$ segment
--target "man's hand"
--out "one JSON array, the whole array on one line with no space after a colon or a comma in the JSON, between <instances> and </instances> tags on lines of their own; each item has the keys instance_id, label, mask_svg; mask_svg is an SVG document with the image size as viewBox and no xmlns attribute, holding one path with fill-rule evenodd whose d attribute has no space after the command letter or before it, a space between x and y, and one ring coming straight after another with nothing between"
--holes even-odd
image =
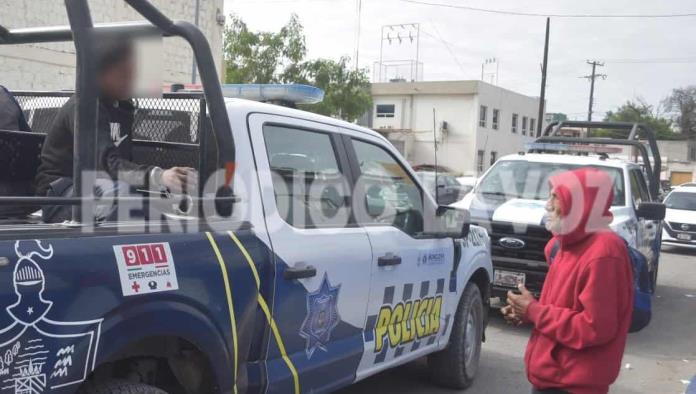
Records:
<instances>
[{"instance_id":1,"label":"man's hand","mask_svg":"<svg viewBox=\"0 0 696 394\"><path fill-rule=\"evenodd\" d=\"M521 318L515 314L513 309L511 305L506 305L500 309L501 313L508 324L518 326L522 324L523 322Z\"/></svg>"},{"instance_id":2,"label":"man's hand","mask_svg":"<svg viewBox=\"0 0 696 394\"><path fill-rule=\"evenodd\" d=\"M161 184L176 193L188 192L189 193L196 190L195 189L198 183L198 175L195 169L188 167L173 167L163 171L161 178Z\"/></svg>"},{"instance_id":3,"label":"man's hand","mask_svg":"<svg viewBox=\"0 0 696 394\"><path fill-rule=\"evenodd\" d=\"M535 301L534 296L528 291L524 285L520 284L519 283L518 288L521 294L518 295L513 293L512 291L508 291L507 296L507 301L512 310L514 314L525 320L528 308L531 303Z\"/></svg>"}]
</instances>

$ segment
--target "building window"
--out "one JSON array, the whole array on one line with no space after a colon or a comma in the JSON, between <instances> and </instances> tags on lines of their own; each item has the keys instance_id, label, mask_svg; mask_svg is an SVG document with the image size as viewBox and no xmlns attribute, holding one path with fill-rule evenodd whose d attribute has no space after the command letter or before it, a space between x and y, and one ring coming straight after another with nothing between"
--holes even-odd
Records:
<instances>
[{"instance_id":1,"label":"building window","mask_svg":"<svg viewBox=\"0 0 696 394\"><path fill-rule=\"evenodd\" d=\"M528 117L524 116L522 118L522 135L526 135L527 133L527 125Z\"/></svg>"},{"instance_id":2,"label":"building window","mask_svg":"<svg viewBox=\"0 0 696 394\"><path fill-rule=\"evenodd\" d=\"M479 122L479 126L482 127L486 127L487 119L487 106L481 105L480 107Z\"/></svg>"},{"instance_id":3,"label":"building window","mask_svg":"<svg viewBox=\"0 0 696 394\"><path fill-rule=\"evenodd\" d=\"M512 117L512 125L511 129L512 133L517 133L518 114L514 114L513 112Z\"/></svg>"},{"instance_id":4,"label":"building window","mask_svg":"<svg viewBox=\"0 0 696 394\"><path fill-rule=\"evenodd\" d=\"M492 166L497 160L497 153L496 151L492 151L490 155L490 166Z\"/></svg>"},{"instance_id":5,"label":"building window","mask_svg":"<svg viewBox=\"0 0 696 394\"><path fill-rule=\"evenodd\" d=\"M492 118L492 127L494 130L498 130L499 128L499 112L501 112L497 109L493 109Z\"/></svg>"},{"instance_id":6,"label":"building window","mask_svg":"<svg viewBox=\"0 0 696 394\"><path fill-rule=\"evenodd\" d=\"M377 118L394 118L395 114L395 105L393 104L378 104L376 107L376 114Z\"/></svg>"},{"instance_id":7,"label":"building window","mask_svg":"<svg viewBox=\"0 0 696 394\"><path fill-rule=\"evenodd\" d=\"M530 127L529 128L530 132L530 136L531 136L535 135L536 131L536 122L534 118L530 118L530 124L529 122Z\"/></svg>"},{"instance_id":8,"label":"building window","mask_svg":"<svg viewBox=\"0 0 696 394\"><path fill-rule=\"evenodd\" d=\"M696 146L694 145L689 145L688 150L688 160L691 161L696 161Z\"/></svg>"},{"instance_id":9,"label":"building window","mask_svg":"<svg viewBox=\"0 0 696 394\"><path fill-rule=\"evenodd\" d=\"M484 169L484 161L485 151L481 150L478 150L477 161L477 171L478 173L482 173Z\"/></svg>"}]
</instances>

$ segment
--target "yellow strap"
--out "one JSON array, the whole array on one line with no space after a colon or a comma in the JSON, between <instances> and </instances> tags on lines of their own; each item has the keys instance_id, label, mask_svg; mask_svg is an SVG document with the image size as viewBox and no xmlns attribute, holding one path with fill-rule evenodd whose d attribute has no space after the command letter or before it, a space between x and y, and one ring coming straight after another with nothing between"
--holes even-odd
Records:
<instances>
[{"instance_id":1,"label":"yellow strap","mask_svg":"<svg viewBox=\"0 0 696 394\"><path fill-rule=\"evenodd\" d=\"M228 231L229 236L233 240L244 256L251 269L255 279L257 287L259 291L257 300L269 323L280 352L282 358L288 367L293 377L294 385L294 393L299 394L300 390L299 379L297 371L287 354L282 338L276 323L271 314L267 303L260 293L260 279L253 260L246 249L232 231Z\"/></svg>"},{"instance_id":2,"label":"yellow strap","mask_svg":"<svg viewBox=\"0 0 696 394\"><path fill-rule=\"evenodd\" d=\"M226 295L230 318L234 351L233 360L234 358L234 368L233 372L234 380L234 384L233 388L235 394L237 393L237 385L236 387L238 364L238 358L237 329L232 298L232 294L225 263L219 249L213 237L210 232L206 232L206 234L217 258L221 271L225 288Z\"/></svg>"}]
</instances>

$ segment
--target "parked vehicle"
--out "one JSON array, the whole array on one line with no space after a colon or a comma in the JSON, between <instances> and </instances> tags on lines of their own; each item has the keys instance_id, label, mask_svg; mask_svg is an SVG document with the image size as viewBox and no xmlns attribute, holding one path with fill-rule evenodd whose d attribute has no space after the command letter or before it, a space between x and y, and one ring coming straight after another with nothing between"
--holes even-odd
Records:
<instances>
[{"instance_id":1,"label":"parked vehicle","mask_svg":"<svg viewBox=\"0 0 696 394\"><path fill-rule=\"evenodd\" d=\"M611 228L647 257L654 289L657 279L664 207L658 202L660 155L656 148L651 150L653 157L649 157L647 148L634 139L635 131L625 141L599 138L558 137L556 133L561 127L619 128L628 130L639 130L654 144L654 138L650 130L640 125L598 122L564 122L549 125L544 136L529 145L529 152L504 156L488 170L472 192L454 206L469 210L473 222L487 228L491 241L494 269L493 296L504 300L506 292L523 282L531 292L539 295L548 269L544 248L551 237L544 225L545 205L549 195L549 177L556 173L581 167L594 167L604 170L612 177L614 197L611 209L613 216ZM622 151L610 145L633 146L641 155L641 164L618 158L610 158L609 153Z\"/></svg>"},{"instance_id":2,"label":"parked vehicle","mask_svg":"<svg viewBox=\"0 0 696 394\"><path fill-rule=\"evenodd\" d=\"M97 169L94 151L97 112L94 70L78 61L76 90L75 169L76 197L41 197L13 194L15 184L31 182L46 131L34 126L32 133L0 130L0 173L1 206L74 205L72 221L56 224L41 223L40 216L5 212L0 219L0 304L6 308L0 319L0 393L270 393L330 392L376 373L425 356L434 382L450 387L465 388L475 379L486 324L492 272L489 239L484 229L468 223L466 212L437 204L396 149L378 133L353 124L302 111L247 100L223 98L208 44L195 25L171 21L146 0L125 0L149 22L92 26L86 0L65 0L72 28L0 29L0 45L75 40L78 59L93 59L89 44L94 35L119 34L181 36L192 45L205 94L185 97L199 104L185 114L201 117L184 128L184 133L162 132L155 122L141 122L133 140L135 160L164 167L175 165L195 168L208 183L191 195L151 192L105 201L93 196L82 171ZM113 202L151 207L150 215L99 222L91 221L83 208ZM178 201L187 201L193 208L180 210ZM162 97L161 105L183 96ZM161 108L154 104L147 112L156 115Z\"/></svg>"},{"instance_id":3,"label":"parked vehicle","mask_svg":"<svg viewBox=\"0 0 696 394\"><path fill-rule=\"evenodd\" d=\"M453 175L446 173L438 173L427 171L416 171L416 174L424 186L425 190L429 192L432 197L437 196L437 202L442 205L448 205L458 200L466 194L469 190L466 190L466 187L461 185Z\"/></svg>"},{"instance_id":4,"label":"parked vehicle","mask_svg":"<svg viewBox=\"0 0 696 394\"><path fill-rule=\"evenodd\" d=\"M687 247L696 247L696 184L691 183L678 186L671 191L665 198L666 214L663 227L662 238L663 245L667 245Z\"/></svg>"}]
</instances>

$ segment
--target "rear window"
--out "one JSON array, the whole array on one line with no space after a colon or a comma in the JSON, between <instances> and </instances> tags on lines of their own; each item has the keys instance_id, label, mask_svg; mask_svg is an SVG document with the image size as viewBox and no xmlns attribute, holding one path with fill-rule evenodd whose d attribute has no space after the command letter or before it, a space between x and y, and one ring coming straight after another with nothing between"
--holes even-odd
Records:
<instances>
[{"instance_id":1,"label":"rear window","mask_svg":"<svg viewBox=\"0 0 696 394\"><path fill-rule=\"evenodd\" d=\"M602 166L588 166L554 163L529 162L513 160L497 162L480 183L475 192L481 194L487 194L504 196L510 198L518 198L540 200L546 200L549 196L549 178L558 173L585 167L597 168L606 172L613 180L614 199L611 206L625 206L625 197L624 178L621 169Z\"/></svg>"},{"instance_id":2,"label":"rear window","mask_svg":"<svg viewBox=\"0 0 696 394\"><path fill-rule=\"evenodd\" d=\"M696 193L680 192L671 192L668 196L664 201L666 208L672 209L685 210L696 211Z\"/></svg>"}]
</instances>

